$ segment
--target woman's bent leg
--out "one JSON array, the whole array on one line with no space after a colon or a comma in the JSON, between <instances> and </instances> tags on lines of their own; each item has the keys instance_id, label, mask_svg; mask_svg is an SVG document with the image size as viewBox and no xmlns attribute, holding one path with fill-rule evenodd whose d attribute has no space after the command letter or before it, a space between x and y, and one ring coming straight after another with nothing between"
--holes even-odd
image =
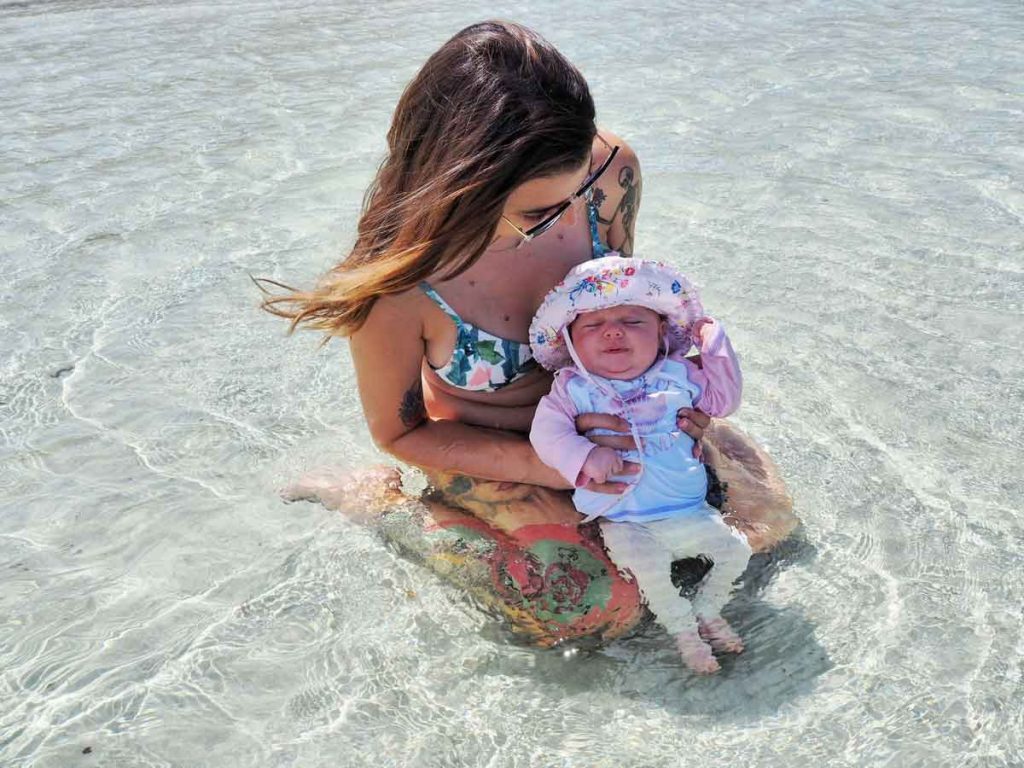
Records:
<instances>
[{"instance_id":1,"label":"woman's bent leg","mask_svg":"<svg viewBox=\"0 0 1024 768\"><path fill-rule=\"evenodd\" d=\"M309 473L281 493L288 500L318 501L356 522L372 527L402 552L504 616L517 636L546 648L566 642L603 643L630 632L646 615L635 584L623 578L608 558L596 523L581 525L568 493L522 484L485 481L458 475L436 474L429 478L432 484L419 498L408 497L400 489L400 477L393 468L375 467L358 473L325 470Z\"/></svg>"},{"instance_id":2,"label":"woman's bent leg","mask_svg":"<svg viewBox=\"0 0 1024 768\"><path fill-rule=\"evenodd\" d=\"M605 642L631 631L645 615L636 585L622 577L607 555L596 523L582 525L568 493L529 485L478 480L464 476L436 474L428 477L433 485L423 496L439 529L458 530L469 537L482 537L488 542L481 556L490 572L490 603L503 611L513 628L540 645L549 646L568 641Z\"/></svg>"},{"instance_id":3,"label":"woman's bent leg","mask_svg":"<svg viewBox=\"0 0 1024 768\"><path fill-rule=\"evenodd\" d=\"M376 469L357 473L318 472L304 478L285 492L286 498L319 501L355 520L380 529L385 538L400 545L409 555L421 557L429 568L504 613L514 628L542 646L573 640L605 641L631 631L645 615L636 585L623 579L606 555L596 524L581 525L568 493L524 484L494 482L441 473L430 476L433 487L419 500L402 495L395 471ZM745 435L724 421L714 420L705 435L704 454L724 486L723 517L729 524L745 533L754 551L766 551L788 535L798 524L775 463Z\"/></svg>"},{"instance_id":4,"label":"woman's bent leg","mask_svg":"<svg viewBox=\"0 0 1024 768\"><path fill-rule=\"evenodd\" d=\"M724 490L724 502L721 509L725 521L745 534L753 552L769 551L791 533L799 522L793 513L792 502L776 464L751 438L724 420L713 419L705 433L702 445L705 459L717 476Z\"/></svg>"}]
</instances>

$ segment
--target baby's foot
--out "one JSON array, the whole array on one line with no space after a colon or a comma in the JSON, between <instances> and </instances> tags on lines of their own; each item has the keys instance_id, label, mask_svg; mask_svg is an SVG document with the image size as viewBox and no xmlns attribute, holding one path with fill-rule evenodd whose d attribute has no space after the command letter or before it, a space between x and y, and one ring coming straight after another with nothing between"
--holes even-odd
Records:
<instances>
[{"instance_id":1,"label":"baby's foot","mask_svg":"<svg viewBox=\"0 0 1024 768\"><path fill-rule=\"evenodd\" d=\"M714 650L721 652L740 653L744 651L744 644L741 638L732 628L724 618L719 616L709 620L698 619L698 624L700 636L709 642Z\"/></svg>"},{"instance_id":2,"label":"baby's foot","mask_svg":"<svg viewBox=\"0 0 1024 768\"><path fill-rule=\"evenodd\" d=\"M692 670L699 674L713 674L721 668L713 655L711 646L702 639L696 631L684 631L676 636L676 644L685 664Z\"/></svg>"}]
</instances>

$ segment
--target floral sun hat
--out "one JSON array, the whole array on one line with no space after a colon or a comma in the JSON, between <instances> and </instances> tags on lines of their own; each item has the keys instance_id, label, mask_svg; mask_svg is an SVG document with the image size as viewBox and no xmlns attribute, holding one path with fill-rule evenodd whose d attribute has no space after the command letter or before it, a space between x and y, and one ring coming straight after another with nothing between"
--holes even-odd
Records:
<instances>
[{"instance_id":1,"label":"floral sun hat","mask_svg":"<svg viewBox=\"0 0 1024 768\"><path fill-rule=\"evenodd\" d=\"M609 256L584 262L574 268L548 293L534 317L529 332L532 352L537 361L548 370L556 370L573 363L562 332L581 313L623 305L640 305L653 310L668 319L668 351L687 351L691 348L693 324L704 315L697 288L682 274L669 266L654 261L622 257L613 252Z\"/></svg>"}]
</instances>

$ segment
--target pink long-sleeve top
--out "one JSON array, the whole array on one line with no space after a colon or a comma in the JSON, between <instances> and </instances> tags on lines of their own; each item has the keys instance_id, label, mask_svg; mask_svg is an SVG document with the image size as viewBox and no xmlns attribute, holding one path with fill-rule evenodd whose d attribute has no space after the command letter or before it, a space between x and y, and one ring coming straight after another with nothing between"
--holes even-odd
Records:
<instances>
[{"instance_id":1,"label":"pink long-sleeve top","mask_svg":"<svg viewBox=\"0 0 1024 768\"><path fill-rule=\"evenodd\" d=\"M636 409L631 407L628 412L614 398L604 396L629 383L606 380L589 373L585 374L574 366L569 366L556 372L551 392L540 400L531 426L530 439L541 460L558 471L578 489L591 480L581 470L595 444L576 431L575 417L584 412L608 412L628 418ZM662 378L685 377L686 381L672 391L672 411L662 416L674 424L676 409L687 406L694 407L714 417L724 417L734 412L739 406L742 390L742 374L733 348L722 326L712 320L701 329L700 367L681 353L671 353L665 362L656 362L652 369L661 364ZM657 426L633 423L642 436ZM580 406L580 399L584 399L594 407ZM581 388L588 392L588 398L579 397Z\"/></svg>"}]
</instances>

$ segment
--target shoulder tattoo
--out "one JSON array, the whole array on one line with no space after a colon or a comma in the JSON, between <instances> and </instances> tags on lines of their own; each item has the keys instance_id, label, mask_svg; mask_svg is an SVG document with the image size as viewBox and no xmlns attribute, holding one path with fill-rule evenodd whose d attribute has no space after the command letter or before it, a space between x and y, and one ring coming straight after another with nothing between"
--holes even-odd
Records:
<instances>
[{"instance_id":1,"label":"shoulder tattoo","mask_svg":"<svg viewBox=\"0 0 1024 768\"><path fill-rule=\"evenodd\" d=\"M622 191L621 197L617 205L608 218L598 216L599 221L610 228L617 220L621 222L625 235L622 245L617 249L623 256L632 256L634 247L634 231L642 184L632 166L626 165L620 169L617 182ZM595 190L595 201L603 202L606 196L602 190Z\"/></svg>"}]
</instances>

